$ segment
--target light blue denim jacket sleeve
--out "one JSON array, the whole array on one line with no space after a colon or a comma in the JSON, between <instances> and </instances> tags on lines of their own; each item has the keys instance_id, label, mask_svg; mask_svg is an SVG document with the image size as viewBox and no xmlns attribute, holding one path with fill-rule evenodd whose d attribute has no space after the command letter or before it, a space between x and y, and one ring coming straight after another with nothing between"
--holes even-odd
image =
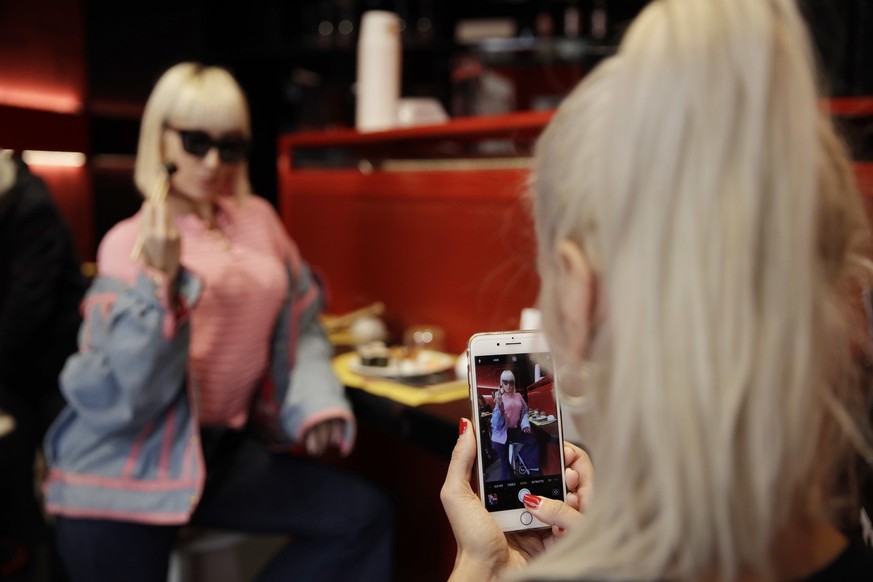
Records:
<instances>
[{"instance_id":1,"label":"light blue denim jacket sleeve","mask_svg":"<svg viewBox=\"0 0 873 582\"><path fill-rule=\"evenodd\" d=\"M319 319L322 307L321 289L306 264L301 261L297 266L297 272L289 275L294 287L280 315L274 336L271 366L271 384L260 395L260 411L268 414L259 419L268 428L273 428L273 437L280 441L300 442L306 431L318 422L335 418L344 420L345 427L343 449L350 449L355 439L355 423L350 404L345 395L345 389L333 371L332 365L333 347L324 332ZM277 405L281 407L280 411L274 410Z\"/></svg>"},{"instance_id":2,"label":"light blue denim jacket sleeve","mask_svg":"<svg viewBox=\"0 0 873 582\"><path fill-rule=\"evenodd\" d=\"M184 388L190 333L189 325L177 323L173 334L162 333L166 312L155 292L155 285L145 274L140 274L133 286L114 278L98 277L89 289L85 304L88 312L79 333L79 351L69 358L60 376L61 389L69 405L82 421L97 431L105 433L123 429L128 431L157 418ZM180 274L179 294L185 305L193 305L200 291L200 282L183 269Z\"/></svg>"}]
</instances>

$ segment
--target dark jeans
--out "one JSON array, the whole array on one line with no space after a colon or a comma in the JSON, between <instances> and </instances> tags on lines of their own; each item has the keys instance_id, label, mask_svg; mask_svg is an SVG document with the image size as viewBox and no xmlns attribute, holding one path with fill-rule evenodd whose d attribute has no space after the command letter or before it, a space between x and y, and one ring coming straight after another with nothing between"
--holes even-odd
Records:
<instances>
[{"instance_id":1,"label":"dark jeans","mask_svg":"<svg viewBox=\"0 0 873 582\"><path fill-rule=\"evenodd\" d=\"M260 441L246 433L226 431L204 431L204 450L207 460L207 481L202 499L190 523L198 526L257 534L289 534L291 538L259 575L259 580L388 581L392 579L393 511L390 502L381 492L357 476L309 459L282 453L271 454ZM103 520L60 518L56 520L58 546L73 582L97 582L121 579L132 582L162 582L166 580L170 553L179 528Z\"/></svg>"},{"instance_id":2,"label":"dark jeans","mask_svg":"<svg viewBox=\"0 0 873 582\"><path fill-rule=\"evenodd\" d=\"M520 429L508 429L507 434L507 442L504 444L492 441L492 445L499 459L500 465L500 480L510 480L514 478L514 474L509 456L509 443L519 443L523 445L520 455L529 472L534 474L538 474L540 470L539 463L539 456L538 443L534 434L524 432Z\"/></svg>"}]
</instances>

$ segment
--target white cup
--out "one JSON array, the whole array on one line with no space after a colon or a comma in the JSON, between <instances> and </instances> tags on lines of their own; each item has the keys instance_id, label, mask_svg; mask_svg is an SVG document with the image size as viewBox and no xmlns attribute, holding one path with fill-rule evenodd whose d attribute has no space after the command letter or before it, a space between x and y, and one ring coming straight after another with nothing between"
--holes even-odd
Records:
<instances>
[{"instance_id":1,"label":"white cup","mask_svg":"<svg viewBox=\"0 0 873 582\"><path fill-rule=\"evenodd\" d=\"M358 131L375 131L389 129L396 126L397 122L401 83L401 61L400 20L396 13L374 10L365 12L362 16L357 51L356 112L355 121Z\"/></svg>"}]
</instances>

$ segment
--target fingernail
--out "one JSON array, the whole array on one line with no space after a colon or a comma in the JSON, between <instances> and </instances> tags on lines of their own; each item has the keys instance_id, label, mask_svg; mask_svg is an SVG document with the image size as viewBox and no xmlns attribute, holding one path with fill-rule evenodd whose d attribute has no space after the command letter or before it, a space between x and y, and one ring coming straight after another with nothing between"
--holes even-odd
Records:
<instances>
[{"instance_id":1,"label":"fingernail","mask_svg":"<svg viewBox=\"0 0 873 582\"><path fill-rule=\"evenodd\" d=\"M461 418L459 422L459 436L464 434L466 430L467 426L465 419Z\"/></svg>"},{"instance_id":2,"label":"fingernail","mask_svg":"<svg viewBox=\"0 0 873 582\"><path fill-rule=\"evenodd\" d=\"M524 505L530 508L535 509L540 506L541 499L537 496L530 494L524 494L523 501Z\"/></svg>"}]
</instances>

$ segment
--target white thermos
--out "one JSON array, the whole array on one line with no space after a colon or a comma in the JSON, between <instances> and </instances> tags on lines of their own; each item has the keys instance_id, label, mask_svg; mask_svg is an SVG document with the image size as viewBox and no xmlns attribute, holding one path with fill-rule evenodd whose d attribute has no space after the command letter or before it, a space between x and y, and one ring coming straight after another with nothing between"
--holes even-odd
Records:
<instances>
[{"instance_id":1,"label":"white thermos","mask_svg":"<svg viewBox=\"0 0 873 582\"><path fill-rule=\"evenodd\" d=\"M364 12L362 16L357 51L356 112L355 124L358 131L373 131L390 129L397 124L398 109L401 85L401 60L402 48L400 38L400 21L396 13L374 10Z\"/></svg>"}]
</instances>

